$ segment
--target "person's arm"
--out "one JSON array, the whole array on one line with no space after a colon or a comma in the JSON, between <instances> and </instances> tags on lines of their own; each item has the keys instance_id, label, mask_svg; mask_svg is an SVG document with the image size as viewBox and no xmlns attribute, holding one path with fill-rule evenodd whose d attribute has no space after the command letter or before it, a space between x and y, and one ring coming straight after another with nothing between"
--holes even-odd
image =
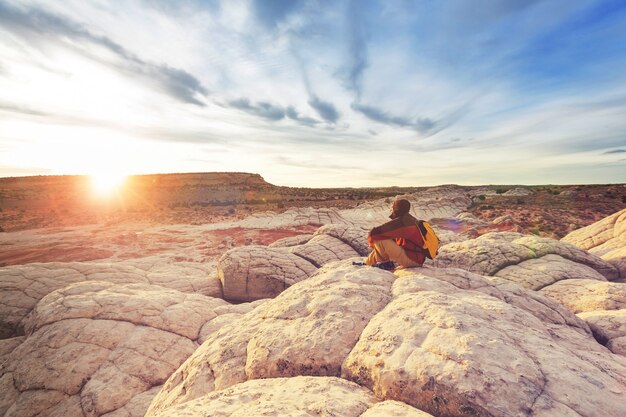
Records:
<instances>
[{"instance_id":1,"label":"person's arm","mask_svg":"<svg viewBox=\"0 0 626 417\"><path fill-rule=\"evenodd\" d=\"M381 225L372 229L371 230L368 235L368 241L371 247L373 247L373 242L381 240L392 239L399 237L403 237L397 233L404 225L401 218L396 218Z\"/></svg>"}]
</instances>

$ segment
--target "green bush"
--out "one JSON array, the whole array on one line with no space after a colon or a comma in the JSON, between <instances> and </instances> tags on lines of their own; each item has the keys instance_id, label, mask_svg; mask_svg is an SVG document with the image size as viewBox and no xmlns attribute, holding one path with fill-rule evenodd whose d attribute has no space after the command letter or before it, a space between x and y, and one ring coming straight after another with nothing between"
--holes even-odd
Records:
<instances>
[{"instance_id":1,"label":"green bush","mask_svg":"<svg viewBox=\"0 0 626 417\"><path fill-rule=\"evenodd\" d=\"M486 198L486 196L484 195L479 195L478 198L482 201L484 201Z\"/></svg>"}]
</instances>

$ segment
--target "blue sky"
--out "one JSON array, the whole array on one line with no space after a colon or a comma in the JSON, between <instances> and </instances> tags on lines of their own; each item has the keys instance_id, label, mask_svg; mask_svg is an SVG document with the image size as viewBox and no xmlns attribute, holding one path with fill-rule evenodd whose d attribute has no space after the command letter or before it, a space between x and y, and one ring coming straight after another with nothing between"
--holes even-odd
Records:
<instances>
[{"instance_id":1,"label":"blue sky","mask_svg":"<svg viewBox=\"0 0 626 417\"><path fill-rule=\"evenodd\" d=\"M302 186L359 186L463 184L626 183L626 3L622 1L286 1L202 1L142 0L123 2L73 0L55 1L0 1L0 176L60 174L240 171L260 173L272 184Z\"/></svg>"}]
</instances>

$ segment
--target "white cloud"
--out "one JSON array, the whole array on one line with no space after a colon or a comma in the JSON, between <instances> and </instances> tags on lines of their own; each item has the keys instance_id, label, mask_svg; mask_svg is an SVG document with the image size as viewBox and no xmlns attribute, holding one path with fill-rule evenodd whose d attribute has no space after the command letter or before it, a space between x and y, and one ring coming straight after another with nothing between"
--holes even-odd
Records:
<instances>
[{"instance_id":1,"label":"white cloud","mask_svg":"<svg viewBox=\"0 0 626 417\"><path fill-rule=\"evenodd\" d=\"M3 173L23 173L31 167L65 173L87 170L94 154L128 146L127 170L136 173L217 170L258 172L278 184L327 186L404 185L497 182L540 182L543 174L565 181L608 174L614 181L625 180L618 167L593 168L607 161L591 156L624 145L626 93L615 89L621 76L600 86L592 80L564 88L525 88L526 74L515 74L516 57L538 34L559 24L569 11L555 12L534 24L530 16L545 12L543 3L526 9L501 7L480 17L483 26L477 27L449 7L435 7L429 21L417 6L376 8L371 2L364 5L360 16L352 15L349 4L339 2L320 9L312 2L296 5L287 12L272 10L262 20L248 1L217 1L211 6L161 2L53 1L32 0L1 7L59 17L51 25L60 33L40 33L13 25L1 28L0 49L3 59L0 75L0 163ZM511 37L501 42L493 37L504 23L513 24ZM44 158L53 148L62 158ZM459 23L450 31L440 22Z\"/></svg>"}]
</instances>

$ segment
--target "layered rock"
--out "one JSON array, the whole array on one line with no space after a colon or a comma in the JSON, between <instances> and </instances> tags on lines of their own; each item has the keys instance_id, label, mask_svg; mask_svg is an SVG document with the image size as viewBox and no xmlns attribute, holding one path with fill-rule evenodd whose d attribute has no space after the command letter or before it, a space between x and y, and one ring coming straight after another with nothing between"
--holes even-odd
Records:
<instances>
[{"instance_id":1,"label":"layered rock","mask_svg":"<svg viewBox=\"0 0 626 417\"><path fill-rule=\"evenodd\" d=\"M626 356L626 309L602 311L594 311L579 313L578 316L585 320L590 326L599 342L603 343L614 353Z\"/></svg>"},{"instance_id":2,"label":"layered rock","mask_svg":"<svg viewBox=\"0 0 626 417\"><path fill-rule=\"evenodd\" d=\"M220 416L227 417L236 415L247 416L306 416L335 415L359 417L377 401L370 391L357 385L338 378L298 377L294 378L277 378L244 382L225 390L211 393L153 415L162 417L174 415L199 416Z\"/></svg>"},{"instance_id":3,"label":"layered rock","mask_svg":"<svg viewBox=\"0 0 626 417\"><path fill-rule=\"evenodd\" d=\"M466 210L471 204L471 196L459 186L451 185L443 185L445 186L434 187L423 191L405 195L400 195L395 198L406 198L411 204L411 213L414 217L425 220L454 218L458 214ZM389 220L391 202L393 199L387 198L361 204L357 208L341 211L342 216L353 225L358 225L369 229L374 226L380 224Z\"/></svg>"},{"instance_id":4,"label":"layered rock","mask_svg":"<svg viewBox=\"0 0 626 417\"><path fill-rule=\"evenodd\" d=\"M280 239L279 239L268 245L270 247L288 247L300 245L307 243L313 236L312 234L301 234L303 235L292 236Z\"/></svg>"},{"instance_id":5,"label":"layered rock","mask_svg":"<svg viewBox=\"0 0 626 417\"><path fill-rule=\"evenodd\" d=\"M329 262L360 256L351 246L340 240L330 235L324 234L319 234L303 245L295 246L288 249L288 251L312 263L317 269Z\"/></svg>"},{"instance_id":6,"label":"layered rock","mask_svg":"<svg viewBox=\"0 0 626 417\"><path fill-rule=\"evenodd\" d=\"M612 352L626 356L626 283L603 282L581 279L573 279L556 283L541 290L542 293L556 300L583 319L588 323L599 342L606 345Z\"/></svg>"},{"instance_id":7,"label":"layered rock","mask_svg":"<svg viewBox=\"0 0 626 417\"><path fill-rule=\"evenodd\" d=\"M392 401L376 403L377 399L370 391L343 379L332 377L295 377L291 378L277 378L262 380L254 380L235 385L231 388L205 395L197 399L171 408L156 415L162 417L173 415L200 416L288 416L321 416L370 417L385 416L426 417L430 415L405 404Z\"/></svg>"},{"instance_id":8,"label":"layered rock","mask_svg":"<svg viewBox=\"0 0 626 417\"><path fill-rule=\"evenodd\" d=\"M395 274L371 268L353 266L348 262L328 263L312 277L296 284L239 319L233 321L208 338L198 350L170 377L151 405L148 416L161 415L185 410L205 398L218 399L226 392L234 392L248 380L262 379L300 376L341 376L371 390L382 400L397 400L433 415L462 416L541 415L622 416L626 411L626 359L612 353L596 341L586 323L555 301L500 278L484 277L461 269L423 268L401 270ZM395 403L383 406L401 412L403 405Z\"/></svg>"},{"instance_id":9,"label":"layered rock","mask_svg":"<svg viewBox=\"0 0 626 417\"><path fill-rule=\"evenodd\" d=\"M527 196L532 195L535 193L531 190L526 188L522 188L518 187L514 188L507 191L502 194L504 196Z\"/></svg>"},{"instance_id":10,"label":"layered rock","mask_svg":"<svg viewBox=\"0 0 626 417\"><path fill-rule=\"evenodd\" d=\"M321 226L327 224L344 224L349 223L342 215L340 210L333 208L318 208L316 209L308 207L309 208L295 208L287 210L282 213L276 213L271 211L260 213L256 213L236 223L237 226L249 228L273 228L299 226L311 225L316 226Z\"/></svg>"},{"instance_id":11,"label":"layered rock","mask_svg":"<svg viewBox=\"0 0 626 417\"><path fill-rule=\"evenodd\" d=\"M562 281L546 287L539 292L556 300L571 311L577 313L601 310L617 310L626 308L626 284L609 282L600 282L596 280L582 279L573 279Z\"/></svg>"},{"instance_id":12,"label":"layered rock","mask_svg":"<svg viewBox=\"0 0 626 417\"><path fill-rule=\"evenodd\" d=\"M368 234L368 230L363 228L352 227L344 225L326 225L319 228L314 234L314 236L327 235L337 239L349 246L361 256L366 256L370 253L371 249L369 246L367 238Z\"/></svg>"},{"instance_id":13,"label":"layered rock","mask_svg":"<svg viewBox=\"0 0 626 417\"><path fill-rule=\"evenodd\" d=\"M290 286L309 277L317 269L311 262L280 248L272 248L261 246L248 246L233 249L225 253L218 262L218 275L221 280L225 299L232 301L249 301L274 297Z\"/></svg>"},{"instance_id":14,"label":"layered rock","mask_svg":"<svg viewBox=\"0 0 626 417\"><path fill-rule=\"evenodd\" d=\"M619 360L591 338L585 325L573 315L537 294L518 289L516 294L503 287L493 288L487 279L465 273L424 270L420 273L404 272L393 286L394 300L371 320L344 364L343 376L372 389L379 397L400 400L436 415L464 416L539 415L620 415L626 408L620 399L625 393L626 361Z\"/></svg>"},{"instance_id":15,"label":"layered rock","mask_svg":"<svg viewBox=\"0 0 626 417\"><path fill-rule=\"evenodd\" d=\"M523 261L517 264L505 267L497 272L495 276L514 282L526 288L534 290L539 290L550 285L563 280L582 279L601 281L606 281L606 278L600 273L594 269L588 266L562 257L558 255L550 254L544 256Z\"/></svg>"},{"instance_id":16,"label":"layered rock","mask_svg":"<svg viewBox=\"0 0 626 417\"><path fill-rule=\"evenodd\" d=\"M158 388L169 376L196 348L202 327L222 313L229 313L228 304L222 300L146 284L116 284L95 281L77 283L51 293L41 300L25 322L28 337L7 355L0 371L0 390L5 398L0 404L0 414L15 416L47 415L82 416L120 415L141 416Z\"/></svg>"},{"instance_id":17,"label":"layered rock","mask_svg":"<svg viewBox=\"0 0 626 417\"><path fill-rule=\"evenodd\" d=\"M267 212L254 214L236 223L237 226L252 228L272 228L311 225L318 226L333 224L334 225L346 225L356 227L370 228L388 220L392 198L385 198L360 204L357 208L342 210L331 208L296 208L287 210L283 213ZM471 196L459 186L451 185L445 185L406 195L400 195L395 198L405 198L411 202L411 214L420 219L429 220L439 218L452 218L469 207L471 203Z\"/></svg>"},{"instance_id":18,"label":"layered rock","mask_svg":"<svg viewBox=\"0 0 626 417\"><path fill-rule=\"evenodd\" d=\"M441 247L435 265L439 267L455 267L464 269L484 275L498 275L501 271L506 279L519 279L519 282L530 287L541 285L547 278L540 276L546 274L553 275L549 268L555 268L555 281L562 278L569 273L563 271L565 265L565 269L572 266L566 260L586 266L596 271L608 280L618 279L619 274L616 268L607 262L593 255L570 244L551 239L534 236L529 236L511 232L491 232L474 239L458 243L447 244ZM585 278L589 278L590 270L585 270ZM527 275L537 273L538 277L531 277ZM503 270L514 265L519 267ZM531 263L523 263L532 259ZM547 258L546 255L554 255ZM582 268L576 268L580 272Z\"/></svg>"},{"instance_id":19,"label":"layered rock","mask_svg":"<svg viewBox=\"0 0 626 417\"><path fill-rule=\"evenodd\" d=\"M564 242L570 243L580 248L588 251L598 256L614 265L618 270L622 279L626 279L626 208L602 220L580 229L573 231L561 239Z\"/></svg>"},{"instance_id":20,"label":"layered rock","mask_svg":"<svg viewBox=\"0 0 626 417\"><path fill-rule=\"evenodd\" d=\"M318 229L312 237L306 236L300 241L305 243L297 244L300 240L290 238L270 247L260 246L250 246L235 248L224 254L218 262L218 275L222 283L224 298L231 301L252 301L265 298L273 298L290 286L311 276L317 269L330 262L367 255L370 250L367 240L367 230L345 225L326 225Z\"/></svg>"},{"instance_id":21,"label":"layered rock","mask_svg":"<svg viewBox=\"0 0 626 417\"><path fill-rule=\"evenodd\" d=\"M211 296L222 296L221 284L216 275L211 276L205 266L200 267L190 263L184 263L168 265L158 264L138 264L143 268L122 263L105 263L73 262L71 263L51 263L4 267L0 269L0 292L3 296L0 300L0 339L23 334L23 320L40 299L53 291L75 283L86 281L104 281L116 284L139 283L154 284L184 292L194 292Z\"/></svg>"},{"instance_id":22,"label":"layered rock","mask_svg":"<svg viewBox=\"0 0 626 417\"><path fill-rule=\"evenodd\" d=\"M303 375L312 376L340 376L342 363L371 317L379 311L391 298L391 285L394 279L393 274L377 269L369 269L367 274L360 273L352 266L346 265L339 268L324 268L315 276L292 287L274 299L270 300L242 318L224 327L205 341L202 345L168 381L151 406L151 414L163 410L172 405L192 400L212 391L224 389L249 379L272 378Z\"/></svg>"}]
</instances>

